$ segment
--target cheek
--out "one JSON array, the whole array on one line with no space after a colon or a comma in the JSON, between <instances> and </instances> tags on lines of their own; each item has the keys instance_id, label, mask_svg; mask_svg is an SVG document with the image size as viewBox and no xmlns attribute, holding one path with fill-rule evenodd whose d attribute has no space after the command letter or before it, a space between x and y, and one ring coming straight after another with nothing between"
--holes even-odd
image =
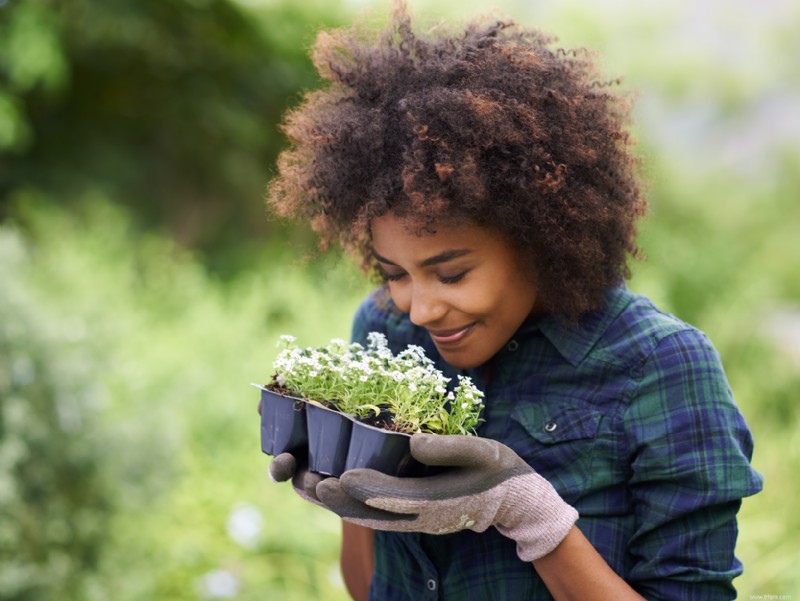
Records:
<instances>
[{"instance_id":1,"label":"cheek","mask_svg":"<svg viewBox=\"0 0 800 601\"><path fill-rule=\"evenodd\" d=\"M474 285L457 290L448 295L448 304L453 308L464 314L483 319L492 316L496 316L497 312L502 310L502 294L497 294L495 290L488 284L479 284L476 281Z\"/></svg>"},{"instance_id":2,"label":"cheek","mask_svg":"<svg viewBox=\"0 0 800 601\"><path fill-rule=\"evenodd\" d=\"M533 308L535 296L531 286L521 284L519 278L511 277L512 274L499 273L495 275L504 277L489 277L478 283L463 296L460 304L463 311L491 318L495 324L509 320L513 322L523 319Z\"/></svg>"}]
</instances>

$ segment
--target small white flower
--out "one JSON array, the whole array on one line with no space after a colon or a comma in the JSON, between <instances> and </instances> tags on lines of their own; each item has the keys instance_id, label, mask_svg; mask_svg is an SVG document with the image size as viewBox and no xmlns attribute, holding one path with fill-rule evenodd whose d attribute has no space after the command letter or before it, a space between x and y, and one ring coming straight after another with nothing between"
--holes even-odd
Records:
<instances>
[{"instance_id":1,"label":"small white flower","mask_svg":"<svg viewBox=\"0 0 800 601\"><path fill-rule=\"evenodd\" d=\"M387 348L388 342L386 336L382 333L373 331L368 333L367 337L368 341L368 348L376 350L383 349Z\"/></svg>"},{"instance_id":2,"label":"small white flower","mask_svg":"<svg viewBox=\"0 0 800 601\"><path fill-rule=\"evenodd\" d=\"M199 583L200 591L203 597L210 599L225 598L231 598L237 595L241 587L241 582L232 572L222 569L218 569L206 573L200 578Z\"/></svg>"},{"instance_id":3,"label":"small white flower","mask_svg":"<svg viewBox=\"0 0 800 601\"><path fill-rule=\"evenodd\" d=\"M259 509L253 505L241 505L234 509L229 516L226 526L229 536L237 543L246 548L253 548L259 541L263 525L263 517Z\"/></svg>"},{"instance_id":4,"label":"small white flower","mask_svg":"<svg viewBox=\"0 0 800 601\"><path fill-rule=\"evenodd\" d=\"M425 429L430 419L437 423L441 433L463 432L477 423L483 394L475 388L469 378L460 375L458 385L452 392L447 387L451 379L444 376L426 355L423 347L411 345L395 356L388 347L387 337L379 332L370 332L367 337L369 345L367 349L356 343L348 345L340 339L332 339L329 346L300 348L296 346L284 348L273 365L276 381L292 391L302 395L304 390L313 391L314 397L337 399L343 412L350 406L355 412L362 410L365 397L376 405L383 406L396 414L399 424L405 424L412 430ZM446 411L448 404L457 418L448 421L442 411ZM294 342L294 337L284 337L283 343Z\"/></svg>"}]
</instances>

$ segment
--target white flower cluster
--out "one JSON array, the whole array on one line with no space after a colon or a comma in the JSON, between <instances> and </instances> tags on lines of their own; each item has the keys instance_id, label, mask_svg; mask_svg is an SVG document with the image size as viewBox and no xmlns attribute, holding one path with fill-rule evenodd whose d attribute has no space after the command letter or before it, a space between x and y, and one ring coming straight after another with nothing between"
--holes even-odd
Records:
<instances>
[{"instance_id":1,"label":"white flower cluster","mask_svg":"<svg viewBox=\"0 0 800 601\"><path fill-rule=\"evenodd\" d=\"M361 419L376 418L390 422L393 429L410 433L422 431L446 434L471 434L480 419L480 413L483 408L483 393L475 387L469 378L460 376L458 385L448 393L449 380L437 369L421 347L411 345L395 356L390 349L385 336L377 332L369 332L367 348L335 338L327 346L300 348L294 344L295 337L282 335L279 344L282 350L273 365L275 372L273 385L300 397L321 402L330 407Z\"/></svg>"}]
</instances>

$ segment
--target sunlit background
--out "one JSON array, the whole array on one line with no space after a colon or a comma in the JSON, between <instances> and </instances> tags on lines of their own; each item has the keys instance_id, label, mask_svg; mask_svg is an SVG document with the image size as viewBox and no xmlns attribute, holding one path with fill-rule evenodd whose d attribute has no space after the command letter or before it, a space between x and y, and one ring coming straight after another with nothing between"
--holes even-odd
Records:
<instances>
[{"instance_id":1,"label":"sunlit background","mask_svg":"<svg viewBox=\"0 0 800 601\"><path fill-rule=\"evenodd\" d=\"M291 332L305 345L348 336L352 311L369 287L352 265L336 253L318 256L308 230L278 222L264 212L264 189L283 141L276 126L281 114L318 83L306 54L319 27L348 24L366 9L380 23L388 2L323 0L0 0L0 600L345 600L338 568L339 520L295 497L289 486L270 483L258 440L257 393L248 383L268 379L277 336ZM765 491L742 505L738 551L746 570L736 582L742 600L765 594L800 596L800 504L797 499L800 450L800 8L795 0L512 0L469 3L469 15L493 10L556 35L563 45L596 48L598 62L636 98L635 123L652 208L639 237L649 259L637 265L630 286L709 334L721 353L733 391L757 439L754 464L766 477ZM410 2L422 25L468 16L463 1Z\"/></svg>"}]
</instances>

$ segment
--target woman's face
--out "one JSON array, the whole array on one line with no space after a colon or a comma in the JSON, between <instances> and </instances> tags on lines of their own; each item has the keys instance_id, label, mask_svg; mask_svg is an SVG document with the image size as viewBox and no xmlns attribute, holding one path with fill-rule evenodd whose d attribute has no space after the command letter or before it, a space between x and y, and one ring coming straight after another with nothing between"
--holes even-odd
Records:
<instances>
[{"instance_id":1,"label":"woman's face","mask_svg":"<svg viewBox=\"0 0 800 601\"><path fill-rule=\"evenodd\" d=\"M444 360L456 368L467 369L482 365L504 346L535 307L537 294L530 276L522 271L517 253L501 236L486 228L475 225L437 226L434 234L417 235L407 222L391 213L373 220L371 229L374 255L387 280L393 301L401 311L408 313L413 323L426 329Z\"/></svg>"}]
</instances>

